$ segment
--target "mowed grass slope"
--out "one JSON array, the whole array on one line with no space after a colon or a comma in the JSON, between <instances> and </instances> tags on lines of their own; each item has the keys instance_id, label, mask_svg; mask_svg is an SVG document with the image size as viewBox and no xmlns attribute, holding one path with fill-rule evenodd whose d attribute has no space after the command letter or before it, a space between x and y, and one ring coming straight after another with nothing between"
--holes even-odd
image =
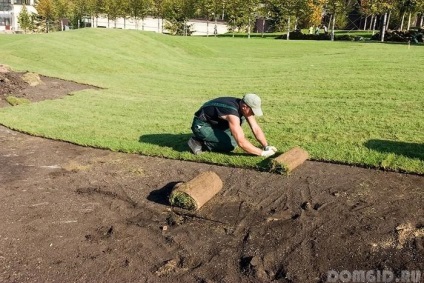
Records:
<instances>
[{"instance_id":1,"label":"mowed grass slope","mask_svg":"<svg viewBox=\"0 0 424 283\"><path fill-rule=\"evenodd\" d=\"M265 116L258 119L264 130L270 143L282 152L297 145L309 150L312 159L331 161L419 173L424 173L424 97L422 89L424 46L354 42L291 41L236 38L219 38L173 37L159 34L107 29L84 29L74 31L37 35L0 35L0 63L7 64L16 70L25 70L102 87L104 89L80 91L62 99L0 109L0 123L9 127L33 134L80 144L127 152L247 167L263 167L263 158L245 155L240 149L233 154L208 153L198 156L191 155L187 146L193 114L204 101L222 95L240 96L253 91L262 97ZM244 125L245 133L252 139L248 125Z\"/></svg>"}]
</instances>

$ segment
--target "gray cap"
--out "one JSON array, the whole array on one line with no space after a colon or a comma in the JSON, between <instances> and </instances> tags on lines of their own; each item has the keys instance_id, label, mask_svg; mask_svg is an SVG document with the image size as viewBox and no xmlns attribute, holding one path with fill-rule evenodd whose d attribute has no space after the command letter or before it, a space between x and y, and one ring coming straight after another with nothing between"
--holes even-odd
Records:
<instances>
[{"instance_id":1,"label":"gray cap","mask_svg":"<svg viewBox=\"0 0 424 283\"><path fill-rule=\"evenodd\" d=\"M251 93L244 95L242 101L246 104L251 108L255 116L262 116L263 114L261 107L261 100L259 96L255 94Z\"/></svg>"}]
</instances>

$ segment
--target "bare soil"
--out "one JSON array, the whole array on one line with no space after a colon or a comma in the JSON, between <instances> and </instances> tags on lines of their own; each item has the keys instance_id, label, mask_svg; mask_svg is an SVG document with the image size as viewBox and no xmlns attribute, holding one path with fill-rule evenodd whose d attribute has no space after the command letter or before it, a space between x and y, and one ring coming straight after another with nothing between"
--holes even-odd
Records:
<instances>
[{"instance_id":1,"label":"bare soil","mask_svg":"<svg viewBox=\"0 0 424 283\"><path fill-rule=\"evenodd\" d=\"M424 177L325 163L307 161L288 176L248 170L105 151L31 136L0 126L0 282L300 282L327 282L327 271L362 270L390 271L399 279L403 271L424 271ZM173 185L180 181L188 181L200 173L209 170L216 172L224 182L224 189L196 213L170 207L167 198ZM21 73L0 73L0 105L8 108L3 98L13 92L34 101L59 98L72 91L89 87L52 78L42 77L43 84L31 88L20 81Z\"/></svg>"},{"instance_id":2,"label":"bare soil","mask_svg":"<svg viewBox=\"0 0 424 283\"><path fill-rule=\"evenodd\" d=\"M64 96L69 95L73 92L89 88L94 88L96 87L63 80L35 74L40 81L36 86L32 86L27 82L23 80L23 76L31 73L24 72L9 72L7 68L0 64L0 107L10 106L6 100L7 96L13 96L19 98L25 98L33 102L42 101L48 99L58 99Z\"/></svg>"}]
</instances>

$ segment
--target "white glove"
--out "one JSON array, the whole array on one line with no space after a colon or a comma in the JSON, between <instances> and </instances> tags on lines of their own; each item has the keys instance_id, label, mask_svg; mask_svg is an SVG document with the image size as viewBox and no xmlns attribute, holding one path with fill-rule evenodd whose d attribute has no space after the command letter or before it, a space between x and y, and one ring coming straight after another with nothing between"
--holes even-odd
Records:
<instances>
[{"instance_id":1,"label":"white glove","mask_svg":"<svg viewBox=\"0 0 424 283\"><path fill-rule=\"evenodd\" d=\"M267 150L263 150L261 154L262 157L267 157L271 156L275 154L275 151L271 150L273 149L269 149Z\"/></svg>"},{"instance_id":2,"label":"white glove","mask_svg":"<svg viewBox=\"0 0 424 283\"><path fill-rule=\"evenodd\" d=\"M264 147L265 152L267 150L271 150L275 152L277 152L278 151L276 147L272 146L268 146L270 145Z\"/></svg>"}]
</instances>

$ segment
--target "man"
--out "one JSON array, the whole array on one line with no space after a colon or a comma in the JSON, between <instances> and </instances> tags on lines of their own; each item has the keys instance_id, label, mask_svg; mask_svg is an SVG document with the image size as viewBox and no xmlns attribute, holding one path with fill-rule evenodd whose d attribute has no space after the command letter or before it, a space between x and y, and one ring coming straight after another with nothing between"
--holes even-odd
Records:
<instances>
[{"instance_id":1,"label":"man","mask_svg":"<svg viewBox=\"0 0 424 283\"><path fill-rule=\"evenodd\" d=\"M235 149L238 145L245 151L254 155L268 157L274 155L277 150L274 146L269 146L262 130L256 121L255 116L262 116L263 114L261 107L261 99L255 94L250 93L245 95L242 99L231 97L220 97L207 102L195 113L191 129L194 135L188 142L189 147L194 154L200 154L204 150L225 152L229 152ZM257 141L261 144L263 148L258 148L246 139L241 125L245 119L248 123Z\"/></svg>"}]
</instances>

